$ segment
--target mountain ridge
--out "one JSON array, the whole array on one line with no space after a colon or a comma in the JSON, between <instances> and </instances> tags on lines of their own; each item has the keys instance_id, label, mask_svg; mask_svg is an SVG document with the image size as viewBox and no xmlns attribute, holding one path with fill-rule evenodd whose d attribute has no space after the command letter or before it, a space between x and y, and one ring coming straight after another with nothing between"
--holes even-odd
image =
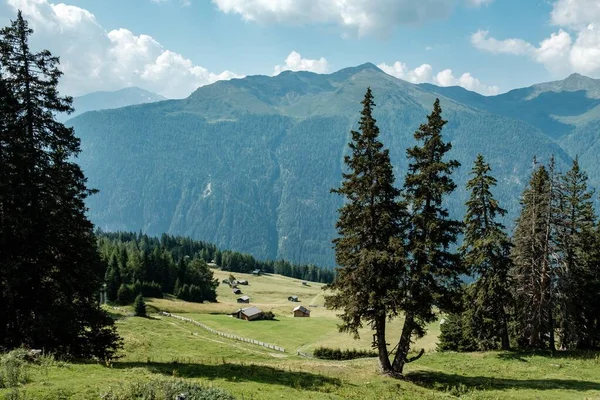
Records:
<instances>
[{"instance_id":1,"label":"mountain ridge","mask_svg":"<svg viewBox=\"0 0 600 400\"><path fill-rule=\"evenodd\" d=\"M513 115L511 105L538 107L549 97L543 95L531 103L519 96L500 97L505 108L494 110L494 100L457 89L415 85L388 75L370 63L324 75L304 72L284 72L274 77L258 76L219 82L199 88L187 98L88 113L70 120L82 142L80 162L92 186L101 190L87 201L92 221L104 230L139 230L156 235L165 232L210 241L222 247L250 253L259 258L284 258L295 262L335 265L331 243L335 235L335 221L341 200L328 191L340 184L351 129L356 129L365 89L371 87L375 96L375 116L381 131L381 139L389 151L399 186L408 167L404 150L414 144L413 133L429 114L435 98L440 97L445 120L444 138L454 146L449 156L459 160L463 167L453 176L459 188L447 203L452 215L461 219L467 194L464 188L473 160L481 152L491 164L499 183L495 195L510 212L504 223L511 226L518 213L518 197L528 180L533 156L545 162L554 153L560 168L569 166L572 148L562 143L554 131L547 132L543 123ZM585 168L592 164L587 155Z\"/></svg>"}]
</instances>

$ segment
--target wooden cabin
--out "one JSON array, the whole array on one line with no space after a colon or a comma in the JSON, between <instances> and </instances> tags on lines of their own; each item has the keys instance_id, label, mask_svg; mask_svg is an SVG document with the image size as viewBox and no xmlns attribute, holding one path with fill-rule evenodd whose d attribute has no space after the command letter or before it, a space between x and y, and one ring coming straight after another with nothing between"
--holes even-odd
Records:
<instances>
[{"instance_id":1,"label":"wooden cabin","mask_svg":"<svg viewBox=\"0 0 600 400\"><path fill-rule=\"evenodd\" d=\"M252 307L243 308L236 311L231 314L233 316L239 319L250 321L262 319L264 314L262 310L255 306L250 306Z\"/></svg>"},{"instance_id":2,"label":"wooden cabin","mask_svg":"<svg viewBox=\"0 0 600 400\"><path fill-rule=\"evenodd\" d=\"M310 310L302 306L299 306L293 309L294 317L310 317Z\"/></svg>"}]
</instances>

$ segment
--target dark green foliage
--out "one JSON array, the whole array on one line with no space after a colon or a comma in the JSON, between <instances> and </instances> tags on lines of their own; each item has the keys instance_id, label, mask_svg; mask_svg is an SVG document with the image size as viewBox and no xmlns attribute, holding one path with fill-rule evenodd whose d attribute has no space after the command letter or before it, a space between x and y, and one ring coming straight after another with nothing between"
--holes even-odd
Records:
<instances>
[{"instance_id":1,"label":"dark green foliage","mask_svg":"<svg viewBox=\"0 0 600 400\"><path fill-rule=\"evenodd\" d=\"M457 351L461 352L466 351L474 351L477 347L467 327L468 321L464 313L450 313L440 321L440 334L437 346L438 351Z\"/></svg>"},{"instance_id":2,"label":"dark green foliage","mask_svg":"<svg viewBox=\"0 0 600 400\"><path fill-rule=\"evenodd\" d=\"M98 299L106 270L97 251L92 225L86 216L85 202L92 191L87 188L86 179L80 167L73 161L80 152L80 143L73 130L55 121L54 114L71 111L71 98L58 96L57 85L62 74L58 67L58 59L45 50L34 54L29 48L28 38L33 33L19 11L16 21L0 31L0 205L0 310L0 346L12 348L24 345L67 356L110 358L118 347L118 336L113 322L99 306Z\"/></svg>"},{"instance_id":3,"label":"dark green foliage","mask_svg":"<svg viewBox=\"0 0 600 400\"><path fill-rule=\"evenodd\" d=\"M554 332L552 299L553 293L552 281L553 277L552 264L550 257L551 235L552 189L552 178L545 166L536 166L528 186L523 193L521 200L522 208L513 239L514 247L512 253L514 266L512 273L515 282L516 318L519 333L518 342L521 347L529 348L553 348L554 344L553 336Z\"/></svg>"},{"instance_id":4,"label":"dark green foliage","mask_svg":"<svg viewBox=\"0 0 600 400\"><path fill-rule=\"evenodd\" d=\"M464 232L463 243L460 249L465 267L470 273L475 274L476 279L469 289L465 305L466 309L464 317L465 328L472 336L478 350L509 349L508 319L507 310L511 304L511 283L509 277L511 265L510 252L511 244L502 224L496 220L506 214L492 194L491 189L496 186L497 180L490 175L491 168L479 154L471 171L472 179L466 184L471 193L464 221Z\"/></svg>"},{"instance_id":5,"label":"dark green foliage","mask_svg":"<svg viewBox=\"0 0 600 400\"><path fill-rule=\"evenodd\" d=\"M335 293L326 297L326 307L342 310L340 331L350 333L357 337L364 320L374 329L373 347L378 349L380 367L385 372L391 372L391 367L385 337L386 319L396 316L399 311L392 294L396 292L402 273L401 219L405 213L405 209L398 199L400 192L394 186L394 175L388 151L378 139L379 131L372 113L374 106L372 92L368 89L362 102L363 106L358 131L351 131L352 139L349 145L352 154L344 157L349 172L343 174L342 187L331 191L344 197L345 203L339 211L339 219L336 225L339 235L333 242L335 247L338 275L332 284L326 287Z\"/></svg>"},{"instance_id":6,"label":"dark green foliage","mask_svg":"<svg viewBox=\"0 0 600 400\"><path fill-rule=\"evenodd\" d=\"M113 290L117 283L132 283L137 280L160 283L163 292L175 294L185 284L203 287L208 278L205 271L206 259L220 261L217 265L226 271L250 273L255 268L267 273L274 273L299 279L327 283L332 281L335 273L331 270L317 267L313 265L295 265L283 260L273 261L260 261L251 256L229 251L221 251L211 244L182 237L177 237L164 234L159 239L142 234L121 232L113 233L97 232L98 244L102 257L108 265L106 274L107 284L107 291ZM207 292L201 296L206 300L211 301L212 296ZM112 293L107 297L113 302ZM118 268L114 265L116 257ZM190 262L195 263L190 268Z\"/></svg>"},{"instance_id":7,"label":"dark green foliage","mask_svg":"<svg viewBox=\"0 0 600 400\"><path fill-rule=\"evenodd\" d=\"M274 320L275 318L275 316L273 312L271 311L266 311L265 313L264 311L263 318L265 320Z\"/></svg>"},{"instance_id":8,"label":"dark green foliage","mask_svg":"<svg viewBox=\"0 0 600 400\"><path fill-rule=\"evenodd\" d=\"M594 330L593 318L590 314L590 308L597 300L598 292L593 286L598 280L597 271L591 258L596 245L595 234L595 227L596 217L592 201L594 193L587 188L587 174L580 169L579 162L576 157L571 169L559 177L557 186L558 196L557 212L555 232L555 246L560 257L555 270L556 280L556 320L560 347L565 349L589 348L593 337L599 335Z\"/></svg>"},{"instance_id":9,"label":"dark green foliage","mask_svg":"<svg viewBox=\"0 0 600 400\"><path fill-rule=\"evenodd\" d=\"M378 352L374 351L350 349L346 349L342 350L323 347L318 347L313 352L314 357L321 359L330 360L335 360L339 361L344 360L349 360L362 358L378 357Z\"/></svg>"},{"instance_id":10,"label":"dark green foliage","mask_svg":"<svg viewBox=\"0 0 600 400\"><path fill-rule=\"evenodd\" d=\"M401 307L405 315L405 321L393 364L394 372L402 373L404 365L412 360L407 358L410 348L412 336L422 337L425 332L425 326L436 319L435 307L442 311L451 311L460 299L460 282L459 277L464 271L458 255L451 251L450 246L454 245L461 230L461 223L450 218L446 205L446 198L457 188L450 175L461 164L455 160L445 160L447 152L453 147L442 140L442 130L447 121L442 120L440 102L436 99L427 123L421 125L414 135L419 145L406 150L410 162L404 185L404 194L409 208L406 248L409 257L406 268L406 276L403 277L401 289L403 293Z\"/></svg>"},{"instance_id":11,"label":"dark green foliage","mask_svg":"<svg viewBox=\"0 0 600 400\"><path fill-rule=\"evenodd\" d=\"M133 306L134 308L134 312L135 316L141 317L145 317L147 316L146 311L146 305L142 294L138 294L136 298L135 299Z\"/></svg>"},{"instance_id":12,"label":"dark green foliage","mask_svg":"<svg viewBox=\"0 0 600 400\"><path fill-rule=\"evenodd\" d=\"M131 304L134 300L136 296L135 292L133 290L132 285L126 284L122 284L119 288L117 295L116 300L117 303L122 305Z\"/></svg>"},{"instance_id":13,"label":"dark green foliage","mask_svg":"<svg viewBox=\"0 0 600 400\"><path fill-rule=\"evenodd\" d=\"M190 400L235 400L235 398L225 391L217 388L208 388L195 383L182 380L151 380L149 381L139 382L124 384L118 387L111 388L100 397L104 400L119 400L142 399L165 400L181 399Z\"/></svg>"}]
</instances>

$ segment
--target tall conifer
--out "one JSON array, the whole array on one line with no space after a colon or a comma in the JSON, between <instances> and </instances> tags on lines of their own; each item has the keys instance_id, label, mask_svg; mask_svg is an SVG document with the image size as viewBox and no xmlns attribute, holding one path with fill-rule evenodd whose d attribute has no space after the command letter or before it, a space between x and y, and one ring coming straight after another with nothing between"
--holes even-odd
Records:
<instances>
[{"instance_id":1,"label":"tall conifer","mask_svg":"<svg viewBox=\"0 0 600 400\"><path fill-rule=\"evenodd\" d=\"M1 195L3 204L7 206L1 228L0 264L3 270L6 295L5 307L6 323L0 326L0 345L9 348L22 345L43 349L61 354L86 357L112 357L118 345L118 337L112 320L99 308L98 299L104 273L97 249L92 225L85 215L85 199L93 192L86 187L86 179L73 158L80 152L79 139L75 137L73 130L54 120L55 114L72 111L71 98L58 96L57 85L62 74L58 68L59 59L46 50L34 54L29 48L28 40L32 32L19 10L17 19L0 31L0 87L10 99L9 109L2 105L1 121L10 121L8 142L1 144L3 148L19 148L19 156L11 161L6 158L0 159L2 171L12 171L10 178L1 180L7 188Z\"/></svg>"},{"instance_id":2,"label":"tall conifer","mask_svg":"<svg viewBox=\"0 0 600 400\"><path fill-rule=\"evenodd\" d=\"M480 153L471 172L472 178L466 185L471 192L464 221L464 242L460 248L466 268L477 277L469 291L469 300L466 305L466 317L467 330L482 351L499 347L505 350L509 349L508 323L506 310L510 302L510 289L509 272L511 263L510 256L510 242L501 223L496 221L497 217L505 216L506 212L492 195L491 188L496 186L497 180L490 174L491 168Z\"/></svg>"},{"instance_id":3,"label":"tall conifer","mask_svg":"<svg viewBox=\"0 0 600 400\"><path fill-rule=\"evenodd\" d=\"M364 320L374 329L373 345L378 351L382 372L389 373L391 368L385 336L387 319L397 314L396 304L390 296L398 289L398 275L402 270L402 250L397 241L402 232L401 219L405 208L398 202L399 190L394 187L394 175L388 152L378 138L380 132L372 115L374 104L372 92L368 89L362 102L363 106L358 131L351 131L352 141L348 144L352 153L344 158L348 169L344 174L341 187L331 191L344 197L345 203L340 209L337 225L339 236L334 242L337 263L340 267L335 281L328 287L336 293L325 298L328 307L342 309L340 331L348 332L357 337Z\"/></svg>"},{"instance_id":4,"label":"tall conifer","mask_svg":"<svg viewBox=\"0 0 600 400\"><path fill-rule=\"evenodd\" d=\"M410 163L404 186L404 191L409 211L408 217L407 250L409 258L401 288L403 292L402 303L405 319L403 328L392 367L395 373L401 374L406 363L416 358L408 358L412 335L419 337L424 336L426 324L435 320L434 305L443 310L450 308L456 303L460 285L459 275L463 272L459 256L450 249L461 230L461 223L450 218L443 200L455 190L456 186L450 175L460 164L455 160L445 160L446 154L453 146L443 141L442 130L447 121L442 119L439 99L436 99L427 123L420 126L414 136L419 144L407 150Z\"/></svg>"}]
</instances>

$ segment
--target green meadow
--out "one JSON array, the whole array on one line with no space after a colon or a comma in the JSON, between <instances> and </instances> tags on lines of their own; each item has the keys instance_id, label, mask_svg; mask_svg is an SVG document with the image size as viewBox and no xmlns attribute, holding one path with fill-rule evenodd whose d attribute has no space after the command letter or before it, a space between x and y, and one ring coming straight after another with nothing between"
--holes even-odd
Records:
<instances>
[{"instance_id":1,"label":"green meadow","mask_svg":"<svg viewBox=\"0 0 600 400\"><path fill-rule=\"evenodd\" d=\"M124 342L123 357L108 366L100 363L73 363L47 360L27 366L27 382L18 388L18 398L12 389L0 389L0 397L25 399L100 399L108 390L128 383L156 379L183 379L226 390L239 399L453 399L600 399L600 356L596 353L525 353L497 352L460 354L435 352L435 345L440 323L432 324L427 336L417 341L414 347L427 349L424 357L406 367L406 381L380 376L377 371L377 360L373 358L348 361L328 361L298 356L296 350L310 353L317 346L365 349L370 347L370 334L367 328L362 331L360 341L337 331L335 311L324 309L322 285L314 283L305 286L298 280L277 276L254 276L235 273L236 278L249 280L249 286L241 286L243 292L251 298L251 304L277 315L274 321L242 321L226 315L240 307L228 286L220 284L217 304L196 304L170 299L148 299L149 318L130 317L130 308L109 309L117 320L117 325ZM208 332L193 324L160 315L157 311L166 311L191 318L217 330L285 347L285 353L225 338ZM310 318L293 318L291 311L298 304L306 306L313 305ZM389 342L394 346L401 328L401 320L391 324ZM223 271L214 271L220 282L229 275ZM299 295L299 304L287 301L289 295Z\"/></svg>"}]
</instances>

